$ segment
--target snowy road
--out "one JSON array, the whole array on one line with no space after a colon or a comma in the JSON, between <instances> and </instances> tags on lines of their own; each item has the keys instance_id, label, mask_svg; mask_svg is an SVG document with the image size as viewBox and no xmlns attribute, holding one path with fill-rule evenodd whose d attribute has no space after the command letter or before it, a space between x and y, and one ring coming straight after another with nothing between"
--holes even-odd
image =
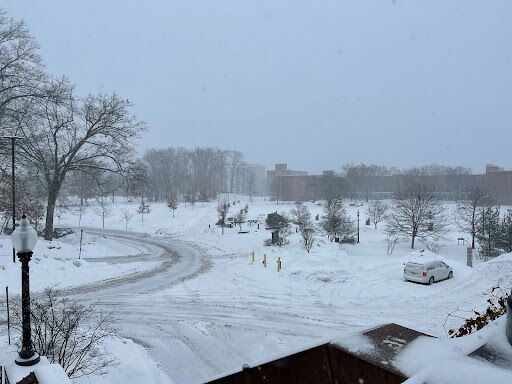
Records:
<instances>
[{"instance_id":1,"label":"snowy road","mask_svg":"<svg viewBox=\"0 0 512 384\"><path fill-rule=\"evenodd\" d=\"M88 233L103 235L133 246L145 252L131 256L107 257L97 257L87 260L91 262L106 262L114 264L119 263L148 261L155 262L162 262L155 268L117 278L110 279L82 286L60 291L67 295L89 297L92 291L95 299L115 298L128 298L144 294L161 291L179 282L192 277L206 270L209 264L202 256L200 251L192 246L174 239L156 239L144 234L112 230L103 230L92 228L86 228Z\"/></svg>"},{"instance_id":2,"label":"snowy road","mask_svg":"<svg viewBox=\"0 0 512 384\"><path fill-rule=\"evenodd\" d=\"M126 276L110 279L87 285L63 290L59 293L84 302L91 301L96 302L106 310L112 312L115 318L115 324L121 336L131 339L147 348L151 355L171 377L174 364L173 351L177 340L189 344L187 337L181 333L178 325L174 321L173 314L180 310L170 297L163 298L158 295L173 285L191 278L207 270L209 265L200 251L191 245L172 239L155 239L143 234L88 228L86 232L97 234L145 249L144 253L138 255L91 259L90 261L117 263L126 263L130 258L139 262L144 259L162 262L157 268ZM207 357L201 359L209 363ZM152 249L153 253L148 253L148 249Z\"/></svg>"}]
</instances>

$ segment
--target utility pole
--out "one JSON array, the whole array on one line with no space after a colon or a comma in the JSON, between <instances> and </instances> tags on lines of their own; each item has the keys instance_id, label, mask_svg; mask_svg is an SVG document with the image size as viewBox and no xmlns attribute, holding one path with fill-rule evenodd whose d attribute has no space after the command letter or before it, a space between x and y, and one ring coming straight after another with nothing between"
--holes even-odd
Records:
<instances>
[{"instance_id":1,"label":"utility pole","mask_svg":"<svg viewBox=\"0 0 512 384\"><path fill-rule=\"evenodd\" d=\"M7 135L5 136L1 136L0 139L6 140L7 138L10 142L11 146L11 161L12 179L11 183L12 183L12 226L13 231L15 230L16 218L16 210L15 205L16 201L15 192L15 150L16 140L20 140L23 138L18 136L12 135ZM13 262L16 262L16 252L13 247Z\"/></svg>"}]
</instances>

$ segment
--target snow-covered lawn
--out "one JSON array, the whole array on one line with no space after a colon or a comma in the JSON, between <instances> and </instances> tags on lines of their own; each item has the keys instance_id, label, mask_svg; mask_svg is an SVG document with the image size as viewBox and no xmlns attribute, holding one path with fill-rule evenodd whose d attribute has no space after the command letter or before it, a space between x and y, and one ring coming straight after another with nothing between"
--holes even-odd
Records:
<instances>
[{"instance_id":1,"label":"snow-covered lawn","mask_svg":"<svg viewBox=\"0 0 512 384\"><path fill-rule=\"evenodd\" d=\"M129 231L146 233L161 239L175 238L201 248L211 267L196 276L147 295L141 300L154 303L165 303L171 310L163 318L172 330L167 333L165 343L156 345L156 341L139 340L147 349L147 355L156 360L160 369L178 382L197 382L240 367L244 363L303 347L316 340L336 337L342 333L390 322L395 322L441 338L446 338L444 322L448 313L456 309L482 309L491 288L496 285L506 288L512 287L512 255L507 255L486 263L474 260L474 269L466 266L466 247L470 239L452 225L438 255L432 255L419 244L413 252L408 240L399 241L392 255L386 255L387 244L382 222L377 229L365 225L364 206L350 206L346 201L348 213L355 219L359 209L361 216L361 243L354 245L342 245L329 242L324 234L319 233L317 243L309 254L303 248L298 234L292 233L289 244L283 247L264 247L263 242L271 236L264 226L265 215L272 212L288 212L294 204L269 202L261 198L236 197L242 201L231 207L230 215L249 205L248 219L259 220L261 226L244 224L242 234L238 227L226 228L224 235L215 224L217 202L201 203L186 207L181 203L174 218L164 203L151 203L151 214L144 216L144 223L136 212L138 203L119 202L104 224L107 229L125 230L125 223L121 215L121 208L129 209L135 216L128 224ZM82 219L85 235L81 266L74 265L78 252L78 233L73 234L50 244L40 240L31 269L32 286L35 291L56 282L64 286L77 285L153 267L155 262L134 255L151 253L151 249L140 249L140 245L108 239L88 232L88 227L101 227L101 219L88 209ZM435 256L453 266L455 278L428 286L403 281L403 263L411 258L425 258ZM10 243L2 238L0 280L9 279L9 286L18 286L18 265L9 261ZM112 351L123 360L123 356L140 353L139 346L119 342L112 344ZM62 226L77 226L78 218L70 214L62 218ZM306 203L314 217L324 211L320 203ZM113 368L106 382L117 382L119 368ZM150 371L145 382L163 382L154 379L156 372ZM459 325L461 320L453 319L446 324L447 328ZM451 217L454 204L446 203L446 211ZM466 245L457 245L457 237L466 237ZM277 272L277 258L282 260L282 272ZM267 268L262 265L263 254L267 254ZM162 348L166 348L166 360L159 360L162 355ZM82 378L81 383L94 382ZM255 263L250 254L255 251Z\"/></svg>"},{"instance_id":2,"label":"snow-covered lawn","mask_svg":"<svg viewBox=\"0 0 512 384\"><path fill-rule=\"evenodd\" d=\"M84 232L81 256L79 260L80 236L80 230L76 232L53 241L46 241L40 237L34 250L34 254L30 264L31 272L31 290L36 292L50 286L61 288L78 286L116 277L129 275L138 272L156 267L158 263L142 257L159 251L158 247L142 246L137 242L129 243L107 238L105 236ZM2 235L0 239L0 285L9 287L9 292L15 294L20 292L21 286L21 274L19 262L12 263L12 245L10 237Z\"/></svg>"}]
</instances>

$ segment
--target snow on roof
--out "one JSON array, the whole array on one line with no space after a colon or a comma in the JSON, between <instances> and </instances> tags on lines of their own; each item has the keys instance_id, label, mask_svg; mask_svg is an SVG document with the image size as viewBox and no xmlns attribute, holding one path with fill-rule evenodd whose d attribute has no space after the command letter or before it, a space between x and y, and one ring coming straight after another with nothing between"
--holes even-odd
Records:
<instances>
[{"instance_id":1,"label":"snow on roof","mask_svg":"<svg viewBox=\"0 0 512 384\"><path fill-rule=\"evenodd\" d=\"M512 372L483 363L467 357L465 361L448 360L444 361L439 361L422 370L404 382L403 384L423 384L427 383L446 384L487 384L491 383L496 384L510 384L512 381Z\"/></svg>"},{"instance_id":2,"label":"snow on roof","mask_svg":"<svg viewBox=\"0 0 512 384\"><path fill-rule=\"evenodd\" d=\"M404 255L403 261L405 265L408 262L412 262L420 264L424 264L428 262L439 261L443 261L447 262L445 258L439 255L429 251L425 250L426 251L414 251L405 256Z\"/></svg>"},{"instance_id":3,"label":"snow on roof","mask_svg":"<svg viewBox=\"0 0 512 384\"><path fill-rule=\"evenodd\" d=\"M365 353L370 354L375 351L375 346L372 340L368 337L364 335L362 331L349 331L344 333L344 334L331 341L334 344L342 347L353 353Z\"/></svg>"},{"instance_id":4,"label":"snow on roof","mask_svg":"<svg viewBox=\"0 0 512 384\"><path fill-rule=\"evenodd\" d=\"M411 384L435 383L444 384L464 384L468 383L483 384L491 383L496 384L512 384L512 370L503 369L486 361L467 356L486 342L512 356L512 346L507 343L505 337L505 317L502 317L479 331L464 337L452 339L442 339L423 337L419 337L404 348L395 359L394 364L410 378L404 383Z\"/></svg>"}]
</instances>

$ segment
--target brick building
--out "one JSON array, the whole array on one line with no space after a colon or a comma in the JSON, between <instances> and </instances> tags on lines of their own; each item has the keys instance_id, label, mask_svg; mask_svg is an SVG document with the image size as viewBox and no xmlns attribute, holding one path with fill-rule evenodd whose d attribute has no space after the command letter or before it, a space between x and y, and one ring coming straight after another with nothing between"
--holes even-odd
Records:
<instances>
[{"instance_id":1,"label":"brick building","mask_svg":"<svg viewBox=\"0 0 512 384\"><path fill-rule=\"evenodd\" d=\"M440 199L447 200L459 200L468 188L475 187L486 189L495 200L497 204L512 204L512 171L506 171L502 168L492 165L487 165L485 174L464 174L448 175L418 176L396 173L385 176L355 176L349 177L338 174L333 171L324 171L322 175L309 175L305 172L288 170L286 164L277 164L275 170L267 172L268 195L276 199L292 201L325 199L331 197L346 197L360 199L386 199L391 198L395 192L402 191L414 184L425 184L435 188Z\"/></svg>"}]
</instances>

